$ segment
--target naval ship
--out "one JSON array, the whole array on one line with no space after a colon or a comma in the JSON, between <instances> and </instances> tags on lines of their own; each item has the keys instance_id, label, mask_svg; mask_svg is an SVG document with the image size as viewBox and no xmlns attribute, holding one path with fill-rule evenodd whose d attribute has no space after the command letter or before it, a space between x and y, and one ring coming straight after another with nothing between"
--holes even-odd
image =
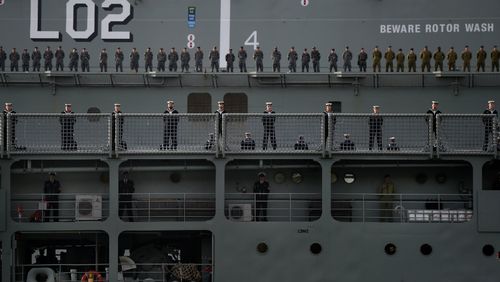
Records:
<instances>
[{"instance_id":1,"label":"naval ship","mask_svg":"<svg viewBox=\"0 0 500 282\"><path fill-rule=\"evenodd\" d=\"M254 1L232 0L0 0L0 44L6 52L52 48L65 50L64 69L41 70L15 71L7 58L5 71L0 72L0 101L15 110L2 115L0 174L0 215L1 282L65 281L213 281L404 282L463 281L492 282L500 280L500 191L498 151L498 124L493 101L500 101L500 73L493 71L490 50L500 42L500 2L491 0L437 0L324 0ZM382 72L372 71L372 51L377 45L381 51L413 48L418 57L425 45L433 54L440 46L445 53L452 45L458 54L455 70L432 71L421 71L421 57L417 58L417 72L397 72L387 72L382 58ZM189 72L156 70L156 51L187 48L191 56ZM319 72L300 72L289 72L287 54L292 45L300 54L315 47L320 51ZM88 49L90 72L68 70L71 48ZM237 58L234 72L228 72L225 56L231 48L236 55L241 45L248 53L247 72L239 72ZM211 72L209 52L216 45L220 51L220 72ZM355 60L361 47L368 52L368 72L360 72ZM463 71L461 53L467 44L472 52L471 71ZM480 45L487 51L486 71L475 72ZM273 73L271 55L275 46L282 53L281 70ZM144 71L144 51L153 48L155 70ZM135 46L140 56L138 72L129 70L130 52ZM353 52L352 71L344 70L342 54L347 46ZM115 71L114 52L119 46L124 53L123 72ZM199 46L205 55L201 72L194 71L194 54ZM328 58L331 48L338 53L338 71L330 71ZM253 55L258 46L263 53L263 71L257 72ZM108 50L108 72L100 72L100 51ZM167 100L179 113L174 116L167 111ZM65 104L72 104L73 115L64 114ZM214 113L222 100L226 114ZM270 101L275 114L263 113ZM121 104L121 113L112 114L115 103ZM324 113L326 103L334 110Z\"/></svg>"}]
</instances>

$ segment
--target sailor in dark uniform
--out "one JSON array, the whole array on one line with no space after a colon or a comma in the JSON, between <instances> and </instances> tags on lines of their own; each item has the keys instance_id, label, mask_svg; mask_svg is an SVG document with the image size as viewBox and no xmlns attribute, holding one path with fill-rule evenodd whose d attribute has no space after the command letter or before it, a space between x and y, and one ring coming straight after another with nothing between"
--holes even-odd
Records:
<instances>
[{"instance_id":1,"label":"sailor in dark uniform","mask_svg":"<svg viewBox=\"0 0 500 282\"><path fill-rule=\"evenodd\" d=\"M123 133L124 119L125 118L121 117L122 112L121 109L121 105L115 102L114 106L114 110L112 113L112 140L111 138L112 146L113 150L127 150L127 145L125 141L123 139ZM119 145L117 146L119 147L115 148L115 144ZM117 129L116 127L117 125L118 127ZM118 132L117 131L118 128Z\"/></svg>"},{"instance_id":2,"label":"sailor in dark uniform","mask_svg":"<svg viewBox=\"0 0 500 282\"><path fill-rule=\"evenodd\" d=\"M78 67L79 55L76 48L73 48L69 55L70 63L69 62L69 67L70 71L74 71L73 70L76 72L78 71Z\"/></svg>"},{"instance_id":3,"label":"sailor in dark uniform","mask_svg":"<svg viewBox=\"0 0 500 282\"><path fill-rule=\"evenodd\" d=\"M183 48L183 49L180 56L181 66L181 72L189 72L190 54L187 48Z\"/></svg>"},{"instance_id":4,"label":"sailor in dark uniform","mask_svg":"<svg viewBox=\"0 0 500 282\"><path fill-rule=\"evenodd\" d=\"M153 66L153 52L152 52L150 47L148 47L145 52L144 56L145 64L145 72L148 72L148 68L150 72L152 72Z\"/></svg>"},{"instance_id":5,"label":"sailor in dark uniform","mask_svg":"<svg viewBox=\"0 0 500 282\"><path fill-rule=\"evenodd\" d=\"M61 114L60 120L61 128L61 150L77 150L77 144L74 138L74 126L76 122L76 118L73 113L71 104L65 104L65 110Z\"/></svg>"},{"instance_id":6,"label":"sailor in dark uniform","mask_svg":"<svg viewBox=\"0 0 500 282\"><path fill-rule=\"evenodd\" d=\"M498 113L496 109L495 108L495 101L491 100L488 103L487 109L483 112L483 114L488 115L494 115L494 117L484 117L483 119L483 123L485 127L484 132L484 140L483 151L487 151L488 149L489 140L490 134L492 137L492 144L495 139L493 135L494 130L495 122L498 118Z\"/></svg>"},{"instance_id":7,"label":"sailor in dark uniform","mask_svg":"<svg viewBox=\"0 0 500 282\"><path fill-rule=\"evenodd\" d=\"M331 73L333 69L336 73L337 72L337 68L338 56L335 51L335 49L331 49L330 53L328 57L328 60L330 64L329 69L329 70Z\"/></svg>"},{"instance_id":8,"label":"sailor in dark uniform","mask_svg":"<svg viewBox=\"0 0 500 282\"><path fill-rule=\"evenodd\" d=\"M334 115L332 118L332 124L330 124L329 115L333 113L333 110L332 103L328 102L326 103L325 104L325 109L323 113L324 115L324 139L325 143L329 143L332 144L334 139L333 133L334 133L336 121L336 117ZM330 128L331 128L332 134L330 141L328 141L329 133Z\"/></svg>"},{"instance_id":9,"label":"sailor in dark uniform","mask_svg":"<svg viewBox=\"0 0 500 282\"><path fill-rule=\"evenodd\" d=\"M272 109L272 102L266 102L266 108L263 115L262 120L263 125L264 129L263 144L262 150L266 150L267 148L269 137L270 139L273 150L276 150L277 146L276 142L275 129L275 123L276 117L274 116L275 112Z\"/></svg>"},{"instance_id":10,"label":"sailor in dark uniform","mask_svg":"<svg viewBox=\"0 0 500 282\"><path fill-rule=\"evenodd\" d=\"M319 64L321 57L319 50L315 47L314 46L311 52L311 57L313 65L313 72L320 72L320 64Z\"/></svg>"},{"instance_id":11,"label":"sailor in dark uniform","mask_svg":"<svg viewBox=\"0 0 500 282\"><path fill-rule=\"evenodd\" d=\"M30 54L28 53L28 49L24 49L22 54L21 56L22 66L23 72L29 72Z\"/></svg>"},{"instance_id":12,"label":"sailor in dark uniform","mask_svg":"<svg viewBox=\"0 0 500 282\"><path fill-rule=\"evenodd\" d=\"M303 135L299 135L298 139L294 145L294 149L297 150L309 150L308 145L305 141L305 139Z\"/></svg>"},{"instance_id":13,"label":"sailor in dark uniform","mask_svg":"<svg viewBox=\"0 0 500 282\"><path fill-rule=\"evenodd\" d=\"M117 73L119 69L121 73L122 71L123 73L123 64L124 56L123 52L120 47L118 47L115 52L115 68Z\"/></svg>"},{"instance_id":14,"label":"sailor in dark uniform","mask_svg":"<svg viewBox=\"0 0 500 282\"><path fill-rule=\"evenodd\" d=\"M56 63L56 71L59 71L59 69L62 71L64 71L64 64L65 52L63 51L61 46L59 46L55 53Z\"/></svg>"},{"instance_id":15,"label":"sailor in dark uniform","mask_svg":"<svg viewBox=\"0 0 500 282\"><path fill-rule=\"evenodd\" d=\"M218 109L214 112L218 114L218 132L220 138L222 135L222 121L223 115L227 113L225 110L225 105L224 101L218 101Z\"/></svg>"},{"instance_id":16,"label":"sailor in dark uniform","mask_svg":"<svg viewBox=\"0 0 500 282\"><path fill-rule=\"evenodd\" d=\"M36 71L40 72L41 62L41 57L42 57L41 53L38 48L39 47L35 47L33 52L32 53L31 57L32 61L33 72Z\"/></svg>"},{"instance_id":17,"label":"sailor in dark uniform","mask_svg":"<svg viewBox=\"0 0 500 282\"><path fill-rule=\"evenodd\" d=\"M239 66L240 72L247 72L246 62L247 58L247 53L243 46L241 46L239 51L238 52Z\"/></svg>"},{"instance_id":18,"label":"sailor in dark uniform","mask_svg":"<svg viewBox=\"0 0 500 282\"><path fill-rule=\"evenodd\" d=\"M358 65L361 73L362 72L366 72L367 64L368 55L365 51L364 48L361 48L361 50L359 54L358 55Z\"/></svg>"},{"instance_id":19,"label":"sailor in dark uniform","mask_svg":"<svg viewBox=\"0 0 500 282\"><path fill-rule=\"evenodd\" d=\"M234 70L234 66L235 56L232 50L233 49L229 49L229 53L227 54L226 54L225 58L227 65L227 72L233 72Z\"/></svg>"},{"instance_id":20,"label":"sailor in dark uniform","mask_svg":"<svg viewBox=\"0 0 500 282\"><path fill-rule=\"evenodd\" d=\"M273 72L280 72L280 65L281 57L281 53L278 49L278 47L275 47L273 52L272 55L273 68Z\"/></svg>"},{"instance_id":21,"label":"sailor in dark uniform","mask_svg":"<svg viewBox=\"0 0 500 282\"><path fill-rule=\"evenodd\" d=\"M197 47L197 51L195 53L195 68L196 72L202 72L203 70L203 62L204 54L202 50L201 51L201 47Z\"/></svg>"},{"instance_id":22,"label":"sailor in dark uniform","mask_svg":"<svg viewBox=\"0 0 500 282\"><path fill-rule=\"evenodd\" d=\"M387 150L390 151L400 151L400 149L396 141L396 138L394 137L390 137L389 140L389 142L387 146Z\"/></svg>"},{"instance_id":23,"label":"sailor in dark uniform","mask_svg":"<svg viewBox=\"0 0 500 282\"><path fill-rule=\"evenodd\" d=\"M380 150L382 150L382 132L383 118L379 115L380 111L380 106L376 105L374 106L373 107L373 113L369 118L369 150L372 150L373 148L375 137L377 143L379 151Z\"/></svg>"},{"instance_id":24,"label":"sailor in dark uniform","mask_svg":"<svg viewBox=\"0 0 500 282\"><path fill-rule=\"evenodd\" d=\"M44 67L45 71L52 71L52 60L54 56L52 51L50 48L50 46L49 45L46 49L46 50L44 53L44 58L45 62Z\"/></svg>"},{"instance_id":25,"label":"sailor in dark uniform","mask_svg":"<svg viewBox=\"0 0 500 282\"><path fill-rule=\"evenodd\" d=\"M215 45L209 55L209 59L211 63L211 71L214 72L214 68L216 72L219 72L219 64L220 54L216 46Z\"/></svg>"},{"instance_id":26,"label":"sailor in dark uniform","mask_svg":"<svg viewBox=\"0 0 500 282\"><path fill-rule=\"evenodd\" d=\"M16 71L16 72L19 71L19 64L20 56L18 52L17 53L16 48L13 48L9 56L10 62L10 70L11 72Z\"/></svg>"},{"instance_id":27,"label":"sailor in dark uniform","mask_svg":"<svg viewBox=\"0 0 500 282\"><path fill-rule=\"evenodd\" d=\"M108 60L108 55L106 49L107 48L104 48L101 50L99 63L100 67L100 71L103 72L107 72Z\"/></svg>"},{"instance_id":28,"label":"sailor in dark uniform","mask_svg":"<svg viewBox=\"0 0 500 282\"><path fill-rule=\"evenodd\" d=\"M255 204L256 206L255 211L255 215L256 221L267 221L267 213L268 199L268 195L270 191L269 186L270 186L268 181L266 181L266 175L263 171L258 174L259 180L254 183L253 191L255 195Z\"/></svg>"},{"instance_id":29,"label":"sailor in dark uniform","mask_svg":"<svg viewBox=\"0 0 500 282\"><path fill-rule=\"evenodd\" d=\"M301 65L302 71L303 73L305 69L308 73L309 72L309 68L310 58L311 58L309 52L308 54L307 48L305 48L302 54L301 61Z\"/></svg>"},{"instance_id":30,"label":"sailor in dark uniform","mask_svg":"<svg viewBox=\"0 0 500 282\"><path fill-rule=\"evenodd\" d=\"M254 53L253 58L256 62L256 72L263 72L263 62L264 56L263 52L259 46L258 45Z\"/></svg>"},{"instance_id":31,"label":"sailor in dark uniform","mask_svg":"<svg viewBox=\"0 0 500 282\"><path fill-rule=\"evenodd\" d=\"M179 56L174 47L172 47L169 54L167 58L169 63L169 71L172 72L176 72L178 67L177 63L179 59Z\"/></svg>"},{"instance_id":32,"label":"sailor in dark uniform","mask_svg":"<svg viewBox=\"0 0 500 282\"><path fill-rule=\"evenodd\" d=\"M164 50L164 48L160 48L159 52L157 54L157 68L158 72L164 72L166 67L167 54L166 53Z\"/></svg>"},{"instance_id":33,"label":"sailor in dark uniform","mask_svg":"<svg viewBox=\"0 0 500 282\"><path fill-rule=\"evenodd\" d=\"M288 68L289 68L289 72L296 72L296 63L298 59L298 55L293 45L288 53L287 58L289 63Z\"/></svg>"},{"instance_id":34,"label":"sailor in dark uniform","mask_svg":"<svg viewBox=\"0 0 500 282\"><path fill-rule=\"evenodd\" d=\"M3 49L3 46L0 46L0 71L4 72L5 70L5 62L7 58L7 54L6 53Z\"/></svg>"},{"instance_id":35,"label":"sailor in dark uniform","mask_svg":"<svg viewBox=\"0 0 500 282\"><path fill-rule=\"evenodd\" d=\"M138 53L136 48L134 47L129 57L130 57L130 67L133 72L135 70L136 74L138 71L139 65L139 61L140 57L139 53Z\"/></svg>"},{"instance_id":36,"label":"sailor in dark uniform","mask_svg":"<svg viewBox=\"0 0 500 282\"><path fill-rule=\"evenodd\" d=\"M246 131L244 139L241 141L240 148L242 150L255 150L255 142L251 137L251 133Z\"/></svg>"},{"instance_id":37,"label":"sailor in dark uniform","mask_svg":"<svg viewBox=\"0 0 500 282\"><path fill-rule=\"evenodd\" d=\"M340 145L340 150L343 151L351 151L355 150L355 145L350 139L350 134L346 134L348 133L344 134L344 140Z\"/></svg>"},{"instance_id":38,"label":"sailor in dark uniform","mask_svg":"<svg viewBox=\"0 0 500 282\"><path fill-rule=\"evenodd\" d=\"M178 125L179 121L178 112L174 107L174 101L167 101L167 108L164 112L163 120L164 126L163 143L160 150L176 150L178 145L177 140L177 133Z\"/></svg>"},{"instance_id":39,"label":"sailor in dark uniform","mask_svg":"<svg viewBox=\"0 0 500 282\"><path fill-rule=\"evenodd\" d=\"M61 186L59 181L55 179L56 175L54 171L49 174L49 180L45 181L44 186L44 195L43 199L46 203L46 208L43 212L44 222L49 222L50 219L53 219L54 223L59 221L59 195L61 192Z\"/></svg>"},{"instance_id":40,"label":"sailor in dark uniform","mask_svg":"<svg viewBox=\"0 0 500 282\"><path fill-rule=\"evenodd\" d=\"M432 129L434 136L434 138L437 138L436 132L437 128L437 115L441 114L441 112L439 109L438 111L439 103L438 101L432 101L431 108L425 113L430 114L432 114ZM427 118L427 122L429 122Z\"/></svg>"},{"instance_id":41,"label":"sailor in dark uniform","mask_svg":"<svg viewBox=\"0 0 500 282\"><path fill-rule=\"evenodd\" d=\"M16 143L16 130L17 118L14 116L10 116L10 124L6 123L8 122L8 116L9 114L13 114L17 113L13 110L13 104L8 102L5 105L3 113L4 117L3 124L3 134L4 138L3 143L5 150L9 145L11 150L15 150L17 148ZM7 144L8 140L8 134L7 133L8 131L10 125L10 142L11 143Z\"/></svg>"},{"instance_id":42,"label":"sailor in dark uniform","mask_svg":"<svg viewBox=\"0 0 500 282\"><path fill-rule=\"evenodd\" d=\"M134 182L128 178L129 173L126 170L122 175L122 179L119 183L119 214L120 218L125 219L124 216L128 217L128 222L134 222L133 215L133 207L132 203L133 199L133 194L135 190Z\"/></svg>"},{"instance_id":43,"label":"sailor in dark uniform","mask_svg":"<svg viewBox=\"0 0 500 282\"><path fill-rule=\"evenodd\" d=\"M347 71L351 72L351 61L353 57L352 52L350 51L348 46L346 46L344 51L342 55L342 56L344 63L343 68L344 66L344 72L348 72Z\"/></svg>"},{"instance_id":44,"label":"sailor in dark uniform","mask_svg":"<svg viewBox=\"0 0 500 282\"><path fill-rule=\"evenodd\" d=\"M86 72L85 71L89 72L90 70L90 55L87 49L85 48L83 48L80 54L80 59L82 72Z\"/></svg>"}]
</instances>

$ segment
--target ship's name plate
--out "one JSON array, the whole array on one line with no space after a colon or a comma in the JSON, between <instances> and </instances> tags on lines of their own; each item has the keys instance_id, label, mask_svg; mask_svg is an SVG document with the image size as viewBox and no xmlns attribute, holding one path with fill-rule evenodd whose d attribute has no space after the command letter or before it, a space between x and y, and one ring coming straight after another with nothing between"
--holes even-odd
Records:
<instances>
[{"instance_id":1,"label":"ship's name plate","mask_svg":"<svg viewBox=\"0 0 500 282\"><path fill-rule=\"evenodd\" d=\"M478 22L474 23L473 22L469 23L437 23L415 24L380 24L380 33L387 34L406 34L429 33L458 33L462 32L471 33L490 33L494 32L495 28L495 24L490 22Z\"/></svg>"}]
</instances>

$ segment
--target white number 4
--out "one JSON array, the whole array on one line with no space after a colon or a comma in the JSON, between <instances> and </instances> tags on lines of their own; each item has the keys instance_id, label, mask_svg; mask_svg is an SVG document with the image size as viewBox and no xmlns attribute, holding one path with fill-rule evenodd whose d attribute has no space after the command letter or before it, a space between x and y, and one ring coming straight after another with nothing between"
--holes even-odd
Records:
<instances>
[{"instance_id":1,"label":"white number 4","mask_svg":"<svg viewBox=\"0 0 500 282\"><path fill-rule=\"evenodd\" d=\"M253 46L254 51L259 44L259 42L257 40L257 31L253 31L249 37L248 37L244 43L244 44L249 46Z\"/></svg>"}]
</instances>

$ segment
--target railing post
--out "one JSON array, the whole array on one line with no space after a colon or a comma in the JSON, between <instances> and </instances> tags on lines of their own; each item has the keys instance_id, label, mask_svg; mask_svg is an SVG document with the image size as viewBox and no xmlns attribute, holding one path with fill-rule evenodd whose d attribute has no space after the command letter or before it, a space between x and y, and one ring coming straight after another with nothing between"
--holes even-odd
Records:
<instances>
[{"instance_id":1,"label":"railing post","mask_svg":"<svg viewBox=\"0 0 500 282\"><path fill-rule=\"evenodd\" d=\"M6 131L7 133L5 137L6 143L5 141L6 147L6 149L5 147L7 157L10 158L11 148L12 150L11 145L12 145L10 141L11 139L11 125L12 113L8 113L7 116L6 125L7 129Z\"/></svg>"},{"instance_id":2,"label":"railing post","mask_svg":"<svg viewBox=\"0 0 500 282\"><path fill-rule=\"evenodd\" d=\"M219 135L219 130L221 130L219 127L219 116L222 120L222 115L218 112L214 114L215 116L215 128L214 132L215 140L214 138L215 145L214 143L216 155L217 158L221 153L221 149L219 145L220 143L220 138L222 138L223 137Z\"/></svg>"},{"instance_id":3,"label":"railing post","mask_svg":"<svg viewBox=\"0 0 500 282\"><path fill-rule=\"evenodd\" d=\"M431 154L432 154L434 150L434 145L436 149L436 157L439 158L440 156L441 143L440 132L440 115L438 114L435 119L437 119L432 121L436 123L435 141L434 139L432 150L431 148ZM431 135L434 136L434 134Z\"/></svg>"},{"instance_id":4,"label":"railing post","mask_svg":"<svg viewBox=\"0 0 500 282\"><path fill-rule=\"evenodd\" d=\"M253 221L257 221L257 214L258 210L257 212L256 201L256 193L253 193L253 202L254 212L254 216Z\"/></svg>"},{"instance_id":5,"label":"railing post","mask_svg":"<svg viewBox=\"0 0 500 282\"><path fill-rule=\"evenodd\" d=\"M400 195L399 193L399 198L400 214L400 223L403 223L404 215L403 197L403 196L402 192Z\"/></svg>"},{"instance_id":6,"label":"railing post","mask_svg":"<svg viewBox=\"0 0 500 282\"><path fill-rule=\"evenodd\" d=\"M148 222L151 222L151 193L148 193Z\"/></svg>"},{"instance_id":7,"label":"railing post","mask_svg":"<svg viewBox=\"0 0 500 282\"><path fill-rule=\"evenodd\" d=\"M113 114L111 114L110 127L110 131L109 129L110 135L109 134L110 145L110 155L111 157L114 153L116 157L118 157L118 150L119 152L118 145L117 136L119 136L118 129L119 121L120 123L122 118L120 113L116 113L115 115L115 119L113 121ZM113 130L112 123L114 122L114 129L114 133ZM114 151L113 153L113 148L114 146Z\"/></svg>"},{"instance_id":8,"label":"railing post","mask_svg":"<svg viewBox=\"0 0 500 282\"><path fill-rule=\"evenodd\" d=\"M292 222L292 193L289 193L289 222Z\"/></svg>"},{"instance_id":9,"label":"railing post","mask_svg":"<svg viewBox=\"0 0 500 282\"><path fill-rule=\"evenodd\" d=\"M183 222L186 222L186 193L183 193Z\"/></svg>"},{"instance_id":10,"label":"railing post","mask_svg":"<svg viewBox=\"0 0 500 282\"><path fill-rule=\"evenodd\" d=\"M227 124L226 116L228 115L224 114L222 116L222 137L221 135L222 140L221 141L223 142L218 142L218 146L220 144L221 147L220 150L222 153L222 157L225 158L226 148L226 133L227 135L226 128L226 122ZM218 135L218 132L217 133Z\"/></svg>"},{"instance_id":11,"label":"railing post","mask_svg":"<svg viewBox=\"0 0 500 282\"><path fill-rule=\"evenodd\" d=\"M497 138L499 137L498 134L498 127L497 129L498 124L498 120L495 115L492 117L493 121L492 138L493 152L495 160L498 156L498 143Z\"/></svg>"}]
</instances>

